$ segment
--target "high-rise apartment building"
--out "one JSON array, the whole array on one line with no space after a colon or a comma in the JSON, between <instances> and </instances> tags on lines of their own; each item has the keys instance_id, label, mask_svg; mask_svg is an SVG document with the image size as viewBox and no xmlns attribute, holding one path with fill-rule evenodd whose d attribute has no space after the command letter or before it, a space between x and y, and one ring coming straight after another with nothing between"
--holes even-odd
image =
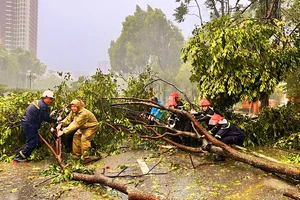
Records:
<instances>
[{"instance_id":1,"label":"high-rise apartment building","mask_svg":"<svg viewBox=\"0 0 300 200\"><path fill-rule=\"evenodd\" d=\"M0 0L0 42L8 51L15 48L20 47L24 49L29 50L36 54L37 52L37 44L38 22L38 0Z\"/></svg>"}]
</instances>

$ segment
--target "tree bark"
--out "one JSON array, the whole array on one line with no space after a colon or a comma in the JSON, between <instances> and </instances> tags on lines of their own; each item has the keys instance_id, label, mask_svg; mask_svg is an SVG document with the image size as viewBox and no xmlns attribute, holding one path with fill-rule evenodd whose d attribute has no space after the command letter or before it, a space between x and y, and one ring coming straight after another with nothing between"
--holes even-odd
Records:
<instances>
[{"instance_id":1,"label":"tree bark","mask_svg":"<svg viewBox=\"0 0 300 200\"><path fill-rule=\"evenodd\" d=\"M91 175L76 173L72 173L73 177L74 180L83 181L89 183L102 183L106 185L123 193L128 195L128 199L133 200L137 199L144 200L142 199L149 200L156 200L160 199L155 196L156 195L151 194L132 188L126 187L128 186L115 180L102 175Z\"/></svg>"},{"instance_id":2,"label":"tree bark","mask_svg":"<svg viewBox=\"0 0 300 200\"><path fill-rule=\"evenodd\" d=\"M266 160L255 156L240 152L234 149L222 142L218 140L214 137L204 128L201 125L195 118L193 115L186 111L160 105L156 104L151 104L150 102L150 106L169 111L171 112L188 116L196 128L196 129L201 131L206 140L212 143L216 148L211 149L212 152L226 156L238 161L240 161L268 172L281 174L293 177L297 180L300 180L300 168L291 166L289 165ZM182 149L193 152L201 152L200 148L188 147L184 145L178 144L167 138L162 137L162 139ZM149 105L149 103L143 102L131 102L119 103L116 105L127 105L138 104ZM205 143L203 143L202 147L205 147ZM197 134L193 134L198 138ZM161 127L160 125L156 127ZM153 126L152 129L154 131Z\"/></svg>"},{"instance_id":3,"label":"tree bark","mask_svg":"<svg viewBox=\"0 0 300 200\"><path fill-rule=\"evenodd\" d=\"M82 181L89 183L101 183L128 195L128 199L131 200L138 200L136 199L145 200L156 200L160 199L155 196L155 195L144 192L133 188L127 187L127 185L113 179L107 177L103 175L90 175L78 173L72 173L73 180ZM56 138L56 145L55 149L48 143L46 139L45 139L39 134L40 139L44 142L49 149L54 155L58 163L63 170L66 166L62 159L61 154L62 145L61 144L61 138Z\"/></svg>"}]
</instances>

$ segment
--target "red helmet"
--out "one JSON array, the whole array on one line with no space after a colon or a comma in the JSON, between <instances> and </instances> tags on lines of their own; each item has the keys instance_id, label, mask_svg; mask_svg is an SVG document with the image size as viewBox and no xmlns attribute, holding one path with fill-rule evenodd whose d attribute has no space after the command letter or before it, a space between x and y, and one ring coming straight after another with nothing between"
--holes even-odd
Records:
<instances>
[{"instance_id":1,"label":"red helmet","mask_svg":"<svg viewBox=\"0 0 300 200\"><path fill-rule=\"evenodd\" d=\"M222 117L222 116L218 114L214 114L210 119L209 121L209 125L216 125L219 121L224 119L224 117Z\"/></svg>"},{"instance_id":2,"label":"red helmet","mask_svg":"<svg viewBox=\"0 0 300 200\"><path fill-rule=\"evenodd\" d=\"M177 106L177 104L175 100L168 100L170 101L166 104L170 107L175 106L173 107Z\"/></svg>"},{"instance_id":3,"label":"red helmet","mask_svg":"<svg viewBox=\"0 0 300 200\"><path fill-rule=\"evenodd\" d=\"M176 92L172 92L170 95L170 97L175 97L173 98L179 97L179 94Z\"/></svg>"},{"instance_id":4,"label":"red helmet","mask_svg":"<svg viewBox=\"0 0 300 200\"><path fill-rule=\"evenodd\" d=\"M200 100L199 103L199 104L201 107L205 106L209 106L212 104L205 98L204 98Z\"/></svg>"}]
</instances>

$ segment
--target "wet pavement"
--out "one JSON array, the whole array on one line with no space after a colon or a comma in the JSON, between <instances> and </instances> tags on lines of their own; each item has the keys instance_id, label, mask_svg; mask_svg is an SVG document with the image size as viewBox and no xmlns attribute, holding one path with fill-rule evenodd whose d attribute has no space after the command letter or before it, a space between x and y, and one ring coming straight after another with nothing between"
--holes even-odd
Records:
<instances>
[{"instance_id":1,"label":"wet pavement","mask_svg":"<svg viewBox=\"0 0 300 200\"><path fill-rule=\"evenodd\" d=\"M87 166L95 169L95 174L103 174L107 176L118 176L118 180L132 187L155 194L162 199L194 200L205 199L209 200L220 199L224 199L228 200L233 199L255 200L268 199L276 200L287 199L283 194L287 189L295 189L295 185L284 181L270 174L246 164L229 159L224 162L214 163L212 154L190 154L176 150L167 151L165 150L154 152L139 150L132 150L124 149L123 153L116 155L105 157L98 161ZM0 191L1 199L7 200L30 199L127 199L127 195L121 193L99 184L95 184L89 187L80 183L76 185L72 183L51 184L51 176L45 177L40 175L41 171L56 161L51 159L46 161L35 163L33 162L24 164L0 163ZM138 159L144 163L148 169L141 169L141 165L137 161Z\"/></svg>"}]
</instances>

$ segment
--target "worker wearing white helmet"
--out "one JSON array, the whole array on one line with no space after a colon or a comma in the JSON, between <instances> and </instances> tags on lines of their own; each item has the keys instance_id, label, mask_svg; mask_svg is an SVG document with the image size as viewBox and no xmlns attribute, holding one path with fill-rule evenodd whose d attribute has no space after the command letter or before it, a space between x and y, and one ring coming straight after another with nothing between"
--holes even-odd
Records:
<instances>
[{"instance_id":1,"label":"worker wearing white helmet","mask_svg":"<svg viewBox=\"0 0 300 200\"><path fill-rule=\"evenodd\" d=\"M51 90L47 90L43 92L41 99L33 101L27 108L22 118L22 129L24 130L26 138L26 142L24 147L21 151L17 152L15 158L14 157L14 162L26 162L28 158L31 154L34 149L38 146L39 140L38 131L42 122L45 121L51 123L55 123L57 119L53 119L50 117L49 108L48 106L51 104L54 98L54 94Z\"/></svg>"}]
</instances>

